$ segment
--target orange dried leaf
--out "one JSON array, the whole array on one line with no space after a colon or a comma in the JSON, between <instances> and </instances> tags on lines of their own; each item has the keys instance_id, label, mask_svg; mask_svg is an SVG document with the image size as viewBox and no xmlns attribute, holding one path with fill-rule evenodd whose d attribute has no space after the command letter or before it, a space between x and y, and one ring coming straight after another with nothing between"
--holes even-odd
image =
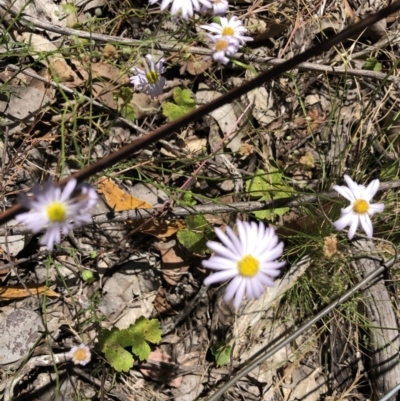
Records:
<instances>
[{"instance_id":1,"label":"orange dried leaf","mask_svg":"<svg viewBox=\"0 0 400 401\"><path fill-rule=\"evenodd\" d=\"M152 208L152 205L133 196L121 190L117 185L113 183L111 179L105 179L99 183L99 192L102 193L106 202L110 208L117 212L121 211L130 210L138 208Z\"/></svg>"},{"instance_id":2,"label":"orange dried leaf","mask_svg":"<svg viewBox=\"0 0 400 401\"><path fill-rule=\"evenodd\" d=\"M0 299L5 300L9 300L19 298L23 298L31 296L31 294L35 296L42 295L46 294L46 296L55 297L59 297L60 295L44 285L31 283L32 284L26 284L26 287L29 289L30 293L21 285L14 286L0 287Z\"/></svg>"}]
</instances>

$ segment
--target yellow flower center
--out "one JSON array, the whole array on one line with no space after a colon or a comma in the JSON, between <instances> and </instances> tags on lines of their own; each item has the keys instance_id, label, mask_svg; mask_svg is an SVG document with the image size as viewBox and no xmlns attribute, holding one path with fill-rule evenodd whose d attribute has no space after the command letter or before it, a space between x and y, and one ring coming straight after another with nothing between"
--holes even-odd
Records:
<instances>
[{"instance_id":1,"label":"yellow flower center","mask_svg":"<svg viewBox=\"0 0 400 401\"><path fill-rule=\"evenodd\" d=\"M65 204L64 204L60 202L52 202L47 208L47 215L50 221L55 222L60 222L65 221L66 217L66 209Z\"/></svg>"},{"instance_id":2,"label":"yellow flower center","mask_svg":"<svg viewBox=\"0 0 400 401\"><path fill-rule=\"evenodd\" d=\"M364 214L368 212L369 208L369 204L366 200L360 199L359 199L354 202L353 209L354 212L360 214Z\"/></svg>"},{"instance_id":3,"label":"yellow flower center","mask_svg":"<svg viewBox=\"0 0 400 401\"><path fill-rule=\"evenodd\" d=\"M73 356L74 360L78 361L76 362L86 361L88 357L88 353L86 349L84 348L79 348L74 352Z\"/></svg>"},{"instance_id":4,"label":"yellow flower center","mask_svg":"<svg viewBox=\"0 0 400 401\"><path fill-rule=\"evenodd\" d=\"M256 275L259 270L259 261L251 255L245 255L238 263L238 268L240 275L241 275L245 277L253 277Z\"/></svg>"},{"instance_id":5,"label":"yellow flower center","mask_svg":"<svg viewBox=\"0 0 400 401\"><path fill-rule=\"evenodd\" d=\"M234 29L228 26L229 27L224 27L222 31L222 35L225 36L234 36Z\"/></svg>"},{"instance_id":6,"label":"yellow flower center","mask_svg":"<svg viewBox=\"0 0 400 401\"><path fill-rule=\"evenodd\" d=\"M158 73L155 71L150 71L146 73L146 76L149 83L153 84L157 82L159 78Z\"/></svg>"},{"instance_id":7,"label":"yellow flower center","mask_svg":"<svg viewBox=\"0 0 400 401\"><path fill-rule=\"evenodd\" d=\"M228 46L228 42L224 40L218 40L215 44L215 49L218 53L220 51L224 51L226 50Z\"/></svg>"}]
</instances>

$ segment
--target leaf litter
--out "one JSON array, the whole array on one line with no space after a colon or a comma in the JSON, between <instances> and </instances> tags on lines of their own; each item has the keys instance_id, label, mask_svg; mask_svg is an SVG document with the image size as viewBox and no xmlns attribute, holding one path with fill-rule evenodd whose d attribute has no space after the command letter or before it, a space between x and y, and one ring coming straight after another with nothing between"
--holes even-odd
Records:
<instances>
[{"instance_id":1,"label":"leaf litter","mask_svg":"<svg viewBox=\"0 0 400 401\"><path fill-rule=\"evenodd\" d=\"M374 177L384 170L390 179L398 179L398 166L391 156L396 149L397 88L370 77L356 78L342 74L319 73L302 69L293 71L216 110L160 143L145 147L107 173L119 181L96 177L102 199L95 212L106 216L126 210L157 207L152 220L89 226L65 238L51 258L39 247L37 235L24 238L1 238L2 264L17 266L4 277L4 309L15 304L21 326L17 334L23 336L28 317L21 312L44 303L49 318L45 322L53 351L66 351L77 343L89 343L97 363L106 357L107 381L115 371L130 373L119 377L133 386L136 379L144 380L135 393L136 399L153 393L157 398L189 401L206 396L264 348L298 326L306 296L294 303L294 294L307 288L315 297L308 314L320 309L323 289L308 282L311 270L322 281L328 278L317 263L324 261L328 273L342 274L343 265L333 267L333 261L346 257L346 248L336 236L331 236L323 215L333 208L325 204L315 213L283 206L251 213L246 217L265 220L287 233L287 241L296 246L298 236L322 235L317 240L300 243L287 257L292 266L275 285L258 300L247 303L237 315L223 300L223 289L213 288L197 300L206 273L200 263L207 254L206 242L213 238L213 226L235 221L232 215L204 215L183 219L167 215L172 205L193 208L201 204L280 200L307 189L318 192L339 181L346 170ZM147 133L201 105L206 104L269 66L254 59L289 58L382 6L383 2L348 1L343 4L336 1L320 4L304 2L290 8L286 3L268 4L237 2L231 12L241 16L254 39L241 57L224 68L214 63L192 26L170 21L168 15L142 4L133 9L129 3L77 2L71 7L54 1L17 4L25 16L71 29L70 33L57 33L16 24L8 31L16 42L2 43L2 58L21 67L18 73L3 72L1 102L3 162L1 194L6 207L13 205L17 191L26 190L46 176L65 177L142 135L127 124L115 122L113 114L97 109L81 95L100 102ZM331 365L320 362L319 348L349 347L347 356L361 371L369 366L366 358L356 358L357 352L369 345L350 333L370 332L360 323L338 319L327 323L332 333L342 329L336 338L315 328L279 352L232 388L226 399L286 400L327 398L365 399L375 385L371 377L362 386L359 372L353 367L341 372L344 356L333 353ZM397 15L365 31L360 37L328 51L314 64L388 73L398 55L396 45L385 39L396 30ZM173 44L167 55L167 89L159 100L133 91L128 74L155 45ZM72 31L77 29L141 41L141 46L81 39ZM40 77L76 90L73 97L36 79L27 80L23 69L29 68ZM49 354L38 334L44 331L41 326L19 354L24 357L33 349ZM97 336L102 331L110 334L133 330L128 340L118 339L106 345ZM312 249L314 261L295 269L306 245ZM158 335L149 338L142 325L160 323ZM85 268L94 273L95 281L89 284L80 279ZM174 340L162 335L163 328L172 324ZM180 53L173 47L188 40L188 48ZM126 396L122 379L118 378L114 386ZM99 373L89 367L90 378L99 379ZM383 219L383 229L397 231ZM34 289L33 298L20 283L19 277L28 289ZM343 286L333 277L332 288ZM44 368L38 365L35 373L44 373ZM139 184L151 190L139 192ZM97 384L84 385L98 391Z\"/></svg>"}]
</instances>

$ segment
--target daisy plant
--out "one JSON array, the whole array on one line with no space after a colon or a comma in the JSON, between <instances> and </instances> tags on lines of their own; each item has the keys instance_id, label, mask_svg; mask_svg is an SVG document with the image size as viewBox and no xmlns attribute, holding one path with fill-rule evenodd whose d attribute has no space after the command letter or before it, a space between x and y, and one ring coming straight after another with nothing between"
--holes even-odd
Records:
<instances>
[{"instance_id":1,"label":"daisy plant","mask_svg":"<svg viewBox=\"0 0 400 401\"><path fill-rule=\"evenodd\" d=\"M19 201L29 212L21 213L16 216L17 221L26 225L33 233L37 233L47 226L46 231L40 242L42 245L46 245L49 251L53 251L53 245L61 242L61 233L66 235L73 229L88 223L91 221L91 215L88 211L96 204L98 198L95 190L87 184L78 184L76 179L70 179L63 189L53 184L51 180L46 181L42 187L35 185L32 190L32 197L28 197L25 193L19 196Z\"/></svg>"},{"instance_id":2,"label":"daisy plant","mask_svg":"<svg viewBox=\"0 0 400 401\"><path fill-rule=\"evenodd\" d=\"M380 182L378 179L373 180L367 187L356 183L348 176L344 174L344 178L348 186L342 186L336 185L332 188L348 200L350 201L350 205L343 209L341 209L341 215L340 219L333 223L334 227L338 230L342 230L349 225L348 238L352 239L356 231L360 225L370 239L373 235L373 228L371 218L375 213L381 213L384 209L384 203L371 204L370 202L377 192L379 188Z\"/></svg>"},{"instance_id":3,"label":"daisy plant","mask_svg":"<svg viewBox=\"0 0 400 401\"><path fill-rule=\"evenodd\" d=\"M244 35L247 33L247 29L243 25L243 23L234 16L229 19L221 16L219 24L214 22L207 25L201 25L200 27L210 32L208 35L211 40L213 48L213 59L222 63L225 64L230 60L227 58L232 56L248 41L254 40L250 37Z\"/></svg>"},{"instance_id":4,"label":"daisy plant","mask_svg":"<svg viewBox=\"0 0 400 401\"><path fill-rule=\"evenodd\" d=\"M214 34L216 38L220 38L228 36L235 38L240 44L242 47L247 41L251 41L254 39L246 35L247 29L243 25L242 21L234 16L229 19L225 17L220 17L220 23L216 23L214 22L207 25L200 25L200 27Z\"/></svg>"},{"instance_id":5,"label":"daisy plant","mask_svg":"<svg viewBox=\"0 0 400 401\"><path fill-rule=\"evenodd\" d=\"M89 363L91 359L91 355L90 348L84 344L79 344L81 345L72 347L68 354L68 355L72 360L75 365L80 365L84 366L88 363Z\"/></svg>"},{"instance_id":6,"label":"daisy plant","mask_svg":"<svg viewBox=\"0 0 400 401\"><path fill-rule=\"evenodd\" d=\"M130 69L135 75L130 78L131 84L135 85L136 90L143 91L149 95L153 98L160 96L163 92L166 81L166 79L160 75L166 72L164 65L163 67L164 58L159 59L156 63L152 60L152 56L149 54L145 56L145 70L140 69L135 67Z\"/></svg>"},{"instance_id":7,"label":"daisy plant","mask_svg":"<svg viewBox=\"0 0 400 401\"><path fill-rule=\"evenodd\" d=\"M274 278L278 276L286 262L276 260L282 255L284 246L276 234L273 228L265 227L264 223L246 222L237 220L238 237L230 227L226 227L226 234L219 228L214 229L222 244L209 240L206 245L215 253L210 259L203 261L203 266L208 269L218 271L205 279L204 284L208 285L229 280L224 299L228 302L233 299L234 308L238 309L244 296L249 300L259 298L265 290L265 286L274 287Z\"/></svg>"},{"instance_id":8,"label":"daisy plant","mask_svg":"<svg viewBox=\"0 0 400 401\"><path fill-rule=\"evenodd\" d=\"M213 52L212 56L214 60L223 64L227 64L231 59L227 58L232 56L238 51L239 47L239 42L234 38L229 36L220 38L217 38L212 35L209 35L211 42L213 42L212 48Z\"/></svg>"}]
</instances>

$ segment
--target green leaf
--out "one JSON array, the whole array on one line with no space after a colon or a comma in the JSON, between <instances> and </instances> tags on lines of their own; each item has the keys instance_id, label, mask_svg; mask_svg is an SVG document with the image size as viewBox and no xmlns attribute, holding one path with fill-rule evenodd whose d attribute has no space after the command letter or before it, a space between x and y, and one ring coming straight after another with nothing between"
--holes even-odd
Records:
<instances>
[{"instance_id":1,"label":"green leaf","mask_svg":"<svg viewBox=\"0 0 400 401\"><path fill-rule=\"evenodd\" d=\"M161 339L162 332L160 326L160 322L156 319L151 319L153 320L149 320L147 325L145 329L144 336L145 340L153 344L158 344L160 343L162 338Z\"/></svg>"},{"instance_id":2,"label":"green leaf","mask_svg":"<svg viewBox=\"0 0 400 401\"><path fill-rule=\"evenodd\" d=\"M118 345L109 345L104 352L106 358L109 363L116 371L121 372L127 372L133 367L134 361L133 356L127 351L122 347Z\"/></svg>"},{"instance_id":3,"label":"green leaf","mask_svg":"<svg viewBox=\"0 0 400 401\"><path fill-rule=\"evenodd\" d=\"M159 321L155 319L150 320L144 317L140 317L135 323L128 328L120 330L114 326L111 330L105 329L101 331L98 338L100 349L105 355L106 359L114 369L120 372L129 370L133 365L134 360L132 355L124 348L132 346L132 353L136 355L141 361L148 359L151 351L149 343L157 344L161 342L161 330Z\"/></svg>"},{"instance_id":4,"label":"green leaf","mask_svg":"<svg viewBox=\"0 0 400 401\"><path fill-rule=\"evenodd\" d=\"M195 216L188 216L185 220L187 227L198 232L203 232L208 231L206 232L211 232L213 231L210 227L205 217L201 215L197 215Z\"/></svg>"},{"instance_id":5,"label":"green leaf","mask_svg":"<svg viewBox=\"0 0 400 401\"><path fill-rule=\"evenodd\" d=\"M258 198L259 201L264 201L275 200L289 197L294 190L286 185L283 179L283 175L276 169L271 169L269 173L268 173L263 170L258 170L254 178L246 182L246 189L252 198ZM271 210L264 210L253 212L256 217L260 219L270 219L275 215L282 215L290 210L288 207L284 207Z\"/></svg>"},{"instance_id":6,"label":"green leaf","mask_svg":"<svg viewBox=\"0 0 400 401\"><path fill-rule=\"evenodd\" d=\"M140 317L136 322L127 329L131 336L132 340L132 352L142 361L147 360L150 354L151 350L149 345L147 342L158 344L161 340L161 336L162 332L160 328L160 324L158 320L154 319L150 320L144 317Z\"/></svg>"},{"instance_id":7,"label":"green leaf","mask_svg":"<svg viewBox=\"0 0 400 401\"><path fill-rule=\"evenodd\" d=\"M113 95L116 99L121 98L125 102L127 103L131 101L133 97L133 92L127 87L121 87L118 92L113 93Z\"/></svg>"},{"instance_id":8,"label":"green leaf","mask_svg":"<svg viewBox=\"0 0 400 401\"><path fill-rule=\"evenodd\" d=\"M196 205L197 201L194 199L192 191L184 191L182 198L183 202L187 205L192 206Z\"/></svg>"},{"instance_id":9,"label":"green leaf","mask_svg":"<svg viewBox=\"0 0 400 401\"><path fill-rule=\"evenodd\" d=\"M134 342L148 341L154 344L158 344L161 340L161 336L162 332L160 328L160 322L156 319L149 320L149 319L142 316L136 321L134 325L132 325L127 329L134 339Z\"/></svg>"},{"instance_id":10,"label":"green leaf","mask_svg":"<svg viewBox=\"0 0 400 401\"><path fill-rule=\"evenodd\" d=\"M220 343L216 344L211 347L211 351L212 353L215 358L216 364L219 366L224 366L228 364L230 360L231 350L232 352L232 346L228 344L223 343Z\"/></svg>"},{"instance_id":11,"label":"green leaf","mask_svg":"<svg viewBox=\"0 0 400 401\"><path fill-rule=\"evenodd\" d=\"M182 116L195 109L196 105L195 106L195 101L191 96L191 92L186 89L182 90L181 88L176 88L173 93L173 98L176 103L169 102L165 102L162 106L163 113L166 118L170 121L172 121Z\"/></svg>"},{"instance_id":12,"label":"green leaf","mask_svg":"<svg viewBox=\"0 0 400 401\"><path fill-rule=\"evenodd\" d=\"M136 342L132 347L132 352L138 357L140 361L144 361L148 359L150 355L151 350L149 345L147 342L143 341L141 342Z\"/></svg>"},{"instance_id":13,"label":"green leaf","mask_svg":"<svg viewBox=\"0 0 400 401\"><path fill-rule=\"evenodd\" d=\"M186 106L194 108L195 106L195 101L196 100L192 99L190 90L186 89L176 88L173 93L173 97L176 104L180 106Z\"/></svg>"},{"instance_id":14,"label":"green leaf","mask_svg":"<svg viewBox=\"0 0 400 401\"><path fill-rule=\"evenodd\" d=\"M382 67L381 63L379 63L377 59L372 57L373 58L367 58L363 66L362 65L362 69L374 71L378 72L381 71Z\"/></svg>"},{"instance_id":15,"label":"green leaf","mask_svg":"<svg viewBox=\"0 0 400 401\"><path fill-rule=\"evenodd\" d=\"M110 330L104 329L100 332L98 340L99 342L100 349L103 353L107 347L111 345L118 345L124 348L128 346L132 345L132 339L130 334L127 329L121 330L115 327Z\"/></svg>"},{"instance_id":16,"label":"green leaf","mask_svg":"<svg viewBox=\"0 0 400 401\"><path fill-rule=\"evenodd\" d=\"M136 118L135 112L131 104L124 104L121 109L121 113L122 117L128 120L133 122Z\"/></svg>"},{"instance_id":17,"label":"green leaf","mask_svg":"<svg viewBox=\"0 0 400 401\"><path fill-rule=\"evenodd\" d=\"M207 253L207 249L206 244L207 240L202 233L196 233L191 231L187 229L182 229L177 233L177 237L180 243L191 252L196 254L203 255Z\"/></svg>"},{"instance_id":18,"label":"green leaf","mask_svg":"<svg viewBox=\"0 0 400 401\"><path fill-rule=\"evenodd\" d=\"M206 242L214 237L214 231L209 225L206 219L203 216L199 215L197 216L190 216L185 219L187 227L188 228L178 231L177 236L179 242L190 251L195 254L204 255L211 251L206 247Z\"/></svg>"}]
</instances>

